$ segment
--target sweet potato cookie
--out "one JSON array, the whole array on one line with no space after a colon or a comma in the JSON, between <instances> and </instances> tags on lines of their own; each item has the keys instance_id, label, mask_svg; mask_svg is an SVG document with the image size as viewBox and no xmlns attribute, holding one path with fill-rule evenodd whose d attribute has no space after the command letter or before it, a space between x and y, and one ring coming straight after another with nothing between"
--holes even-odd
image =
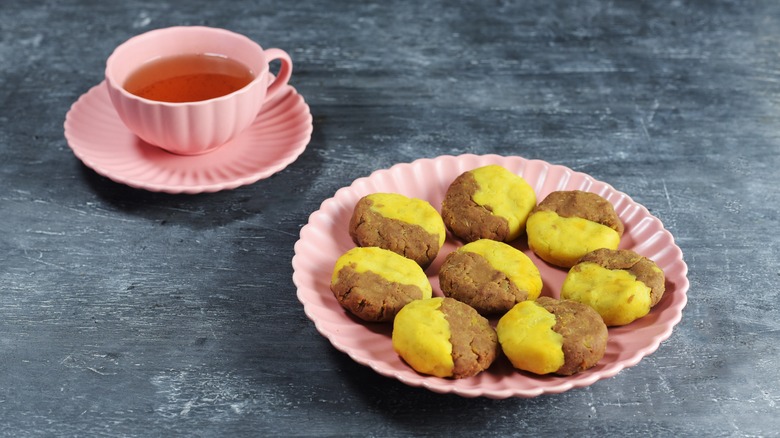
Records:
<instances>
[{"instance_id":1,"label":"sweet potato cookie","mask_svg":"<svg viewBox=\"0 0 780 438\"><path fill-rule=\"evenodd\" d=\"M402 307L413 300L432 297L432 290L429 280L419 265L413 261L388 250L375 247L356 247L343 254L337 261L332 275L330 287L338 301L344 308L363 320L376 322L391 321Z\"/></svg>"},{"instance_id":2,"label":"sweet potato cookie","mask_svg":"<svg viewBox=\"0 0 780 438\"><path fill-rule=\"evenodd\" d=\"M663 272L653 261L630 250L620 250L598 249L584 256L569 272L562 286L561 297L584 303L594 308L601 315L607 326L618 326L627 324L648 314L651 308L659 302L665 290L665 277Z\"/></svg>"},{"instance_id":3,"label":"sweet potato cookie","mask_svg":"<svg viewBox=\"0 0 780 438\"><path fill-rule=\"evenodd\" d=\"M496 329L499 342L504 353L515 368L542 375L547 374L571 375L591 368L604 356L608 334L607 328L598 313L588 306L574 301L566 300L558 300L548 297L541 297L534 301L525 301L516 305L499 320Z\"/></svg>"},{"instance_id":4,"label":"sweet potato cookie","mask_svg":"<svg viewBox=\"0 0 780 438\"><path fill-rule=\"evenodd\" d=\"M507 242L517 239L525 229L527 217L536 204L536 196L530 185L521 177L498 165L489 165L465 172L456 178L448 188L442 206L442 217L446 226L454 235L467 242L478 240L483 238Z\"/></svg>"},{"instance_id":5,"label":"sweet potato cookie","mask_svg":"<svg viewBox=\"0 0 780 438\"><path fill-rule=\"evenodd\" d=\"M450 298L435 297L430 299L413 301L405 306L397 315L393 323L392 344L394 349L404 361L419 373L442 377L459 379L475 375L489 367L495 359L498 353L497 335L487 320L466 304Z\"/></svg>"},{"instance_id":6,"label":"sweet potato cookie","mask_svg":"<svg viewBox=\"0 0 780 438\"><path fill-rule=\"evenodd\" d=\"M481 314L486 315L506 312L519 302L526 300L535 300L542 290L542 280L539 270L523 252L505 243L487 239L481 239L464 245L446 256L439 272L440 286L445 296L451 297L470 305Z\"/></svg>"},{"instance_id":7,"label":"sweet potato cookie","mask_svg":"<svg viewBox=\"0 0 780 438\"><path fill-rule=\"evenodd\" d=\"M617 249L624 230L623 225L613 207L607 200L597 194L576 190L551 192L530 214L527 224L528 246L541 258L551 264L567 268L572 266L585 254L599 248Z\"/></svg>"},{"instance_id":8,"label":"sweet potato cookie","mask_svg":"<svg viewBox=\"0 0 780 438\"><path fill-rule=\"evenodd\" d=\"M424 269L428 267L436 257L446 238L446 230L442 219L437 210L426 201L393 193L374 193L361 198L355 206L349 225L349 234L358 246L384 248L411 259L418 263Z\"/></svg>"}]
</instances>

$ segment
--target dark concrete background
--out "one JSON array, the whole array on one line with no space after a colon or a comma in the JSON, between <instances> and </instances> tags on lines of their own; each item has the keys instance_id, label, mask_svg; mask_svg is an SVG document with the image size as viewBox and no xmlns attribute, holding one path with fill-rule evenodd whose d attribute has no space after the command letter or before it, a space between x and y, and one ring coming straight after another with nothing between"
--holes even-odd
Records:
<instances>
[{"instance_id":1,"label":"dark concrete background","mask_svg":"<svg viewBox=\"0 0 780 438\"><path fill-rule=\"evenodd\" d=\"M778 224L780 145L780 2L727 0L454 2L174 1L127 0L122 2L1 0L0 15L0 436L342 436L451 435L773 436L779 428L780 380L776 363L780 341ZM689 303L671 338L637 365L587 388L530 399L488 400L437 394L382 377L334 349L305 316L291 281L293 246L310 213L339 188L378 169L424 157L464 153L518 155L567 166L607 182L645 206L674 234L690 268ZM303 155L278 175L232 191L191 196L158 194L127 188L99 176L76 160L63 137L63 119L72 102L101 80L105 60L116 44L152 28L196 24L222 27L248 35L265 46L287 49L296 64L292 82L312 108L315 134Z\"/></svg>"}]
</instances>

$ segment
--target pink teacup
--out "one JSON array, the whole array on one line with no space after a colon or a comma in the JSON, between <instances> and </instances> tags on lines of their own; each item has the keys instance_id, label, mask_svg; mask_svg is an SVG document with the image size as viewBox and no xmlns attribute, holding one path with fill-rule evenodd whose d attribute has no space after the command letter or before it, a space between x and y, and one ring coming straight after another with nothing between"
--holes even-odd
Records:
<instances>
[{"instance_id":1,"label":"pink teacup","mask_svg":"<svg viewBox=\"0 0 780 438\"><path fill-rule=\"evenodd\" d=\"M287 53L279 49L265 49L245 36L222 29L203 27L172 27L152 31L133 37L117 47L107 60L105 76L110 98L119 116L131 131L145 141L175 154L194 155L208 152L226 143L248 128L259 113L263 104L288 83L292 70L292 61ZM178 103L174 103L147 99L128 92L124 87L128 77L144 64L162 58L187 54L198 54L223 56L243 64L250 69L254 77L248 85L232 93L206 100ZM269 63L273 60L280 60L281 66L278 75L273 79L269 72Z\"/></svg>"}]
</instances>

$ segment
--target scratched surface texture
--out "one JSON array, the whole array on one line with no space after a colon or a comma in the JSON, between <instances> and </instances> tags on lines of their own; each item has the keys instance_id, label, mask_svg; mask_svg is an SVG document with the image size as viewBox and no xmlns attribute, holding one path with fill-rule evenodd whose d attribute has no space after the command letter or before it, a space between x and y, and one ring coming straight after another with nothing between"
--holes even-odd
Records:
<instances>
[{"instance_id":1,"label":"scratched surface texture","mask_svg":"<svg viewBox=\"0 0 780 438\"><path fill-rule=\"evenodd\" d=\"M780 287L778 216L780 196L780 3L771 0L750 2L724 0L602 1L370 2L153 0L101 1L2 0L0 18L0 436L502 436L513 435L594 436L775 436L780 428ZM611 184L648 208L675 236L689 266L691 287L682 322L655 353L614 377L582 389L531 399L488 400L437 394L382 377L333 348L304 315L291 279L293 246L310 213L338 189L378 169L419 158L462 153L518 155L567 166ZM315 132L303 156L278 175L235 190L205 195L168 195L131 189L101 177L74 158L63 136L63 119L72 102L101 80L104 63L112 48L135 34L159 27L197 24L222 27L246 34L265 46L287 49L296 63L292 82L311 106Z\"/></svg>"}]
</instances>

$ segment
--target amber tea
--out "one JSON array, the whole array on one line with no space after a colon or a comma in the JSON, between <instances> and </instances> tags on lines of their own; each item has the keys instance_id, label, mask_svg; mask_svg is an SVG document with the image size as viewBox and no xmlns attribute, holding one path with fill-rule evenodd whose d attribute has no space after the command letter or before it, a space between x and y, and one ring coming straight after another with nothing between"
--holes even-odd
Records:
<instances>
[{"instance_id":1,"label":"amber tea","mask_svg":"<svg viewBox=\"0 0 780 438\"><path fill-rule=\"evenodd\" d=\"M253 72L244 64L224 56L205 54L185 54L153 60L140 67L127 78L124 87L130 93L151 100L167 102L191 102L207 100L229 94L242 88L255 79Z\"/></svg>"}]
</instances>

